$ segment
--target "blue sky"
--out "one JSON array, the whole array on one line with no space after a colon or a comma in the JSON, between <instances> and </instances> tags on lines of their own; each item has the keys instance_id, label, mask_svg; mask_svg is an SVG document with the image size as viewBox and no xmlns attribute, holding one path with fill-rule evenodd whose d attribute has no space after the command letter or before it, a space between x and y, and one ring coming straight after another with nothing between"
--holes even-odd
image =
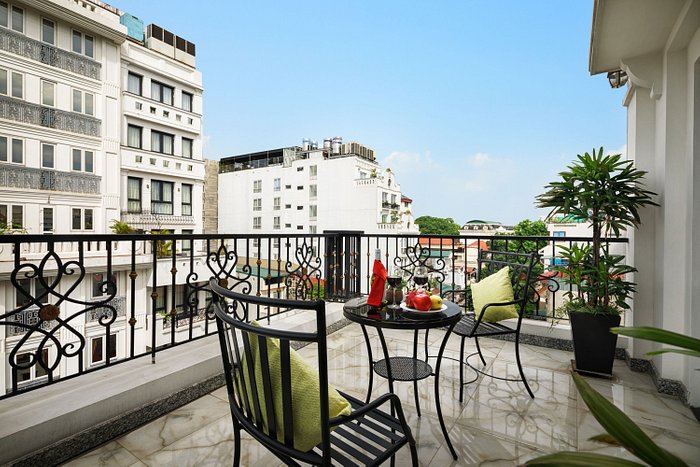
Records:
<instances>
[{"instance_id":1,"label":"blue sky","mask_svg":"<svg viewBox=\"0 0 700 467\"><path fill-rule=\"evenodd\" d=\"M304 136L322 142L324 137L340 136L372 147L382 166L394 169L404 194L414 199L414 214L453 218L459 225L471 219L488 219L510 224L547 214L534 208L534 198L577 154L602 146L613 153L625 150L626 128L623 89L611 90L604 75L590 76L587 69L593 0L555 1L400 1L378 0L332 1L201 1L195 9L192 2L181 0L112 0L113 5L149 23L155 23L197 44L197 65L204 77L204 157L211 158L300 144Z\"/></svg>"}]
</instances>

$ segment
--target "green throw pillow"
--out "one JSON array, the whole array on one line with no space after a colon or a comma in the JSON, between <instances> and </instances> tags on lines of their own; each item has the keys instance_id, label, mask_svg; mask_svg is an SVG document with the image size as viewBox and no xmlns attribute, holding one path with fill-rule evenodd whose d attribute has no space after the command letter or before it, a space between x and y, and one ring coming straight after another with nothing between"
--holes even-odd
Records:
<instances>
[{"instance_id":1,"label":"green throw pillow","mask_svg":"<svg viewBox=\"0 0 700 467\"><path fill-rule=\"evenodd\" d=\"M294 447L301 451L308 451L321 442L321 422L319 400L320 384L318 371L308 363L291 348L290 351L292 406L294 437ZM284 435L282 415L283 402L282 393L279 340L274 338L267 338L267 349L270 372L271 388L278 441L284 442ZM261 403L261 413L265 432L269 433L262 381L261 359L257 336L249 335L251 347L251 355L254 361L255 375L258 398ZM329 396L329 418L343 415L350 415L352 411L351 404L329 384L328 392ZM252 405L252 397L246 361L243 357L244 378L249 401ZM252 321L253 325L259 326L258 322Z\"/></svg>"},{"instance_id":2,"label":"green throw pillow","mask_svg":"<svg viewBox=\"0 0 700 467\"><path fill-rule=\"evenodd\" d=\"M475 313L480 314L483 312L482 322L491 323L511 318L518 318L518 312L516 306L512 304L503 306L489 306L484 313L483 308L486 304L508 302L513 301L514 295L512 286L509 275L510 271L510 267L504 267L497 272L471 285L472 298L474 306Z\"/></svg>"}]
</instances>

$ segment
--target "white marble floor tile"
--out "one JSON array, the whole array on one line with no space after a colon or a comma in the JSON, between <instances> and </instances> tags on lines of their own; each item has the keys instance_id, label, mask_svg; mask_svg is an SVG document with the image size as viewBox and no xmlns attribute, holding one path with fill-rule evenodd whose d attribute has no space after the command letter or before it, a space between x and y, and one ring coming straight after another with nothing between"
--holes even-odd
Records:
<instances>
[{"instance_id":1,"label":"white marble floor tile","mask_svg":"<svg viewBox=\"0 0 700 467\"><path fill-rule=\"evenodd\" d=\"M69 467L83 467L106 466L123 467L121 466L144 465L136 456L114 440L62 465Z\"/></svg>"},{"instance_id":2,"label":"white marble floor tile","mask_svg":"<svg viewBox=\"0 0 700 467\"><path fill-rule=\"evenodd\" d=\"M217 397L206 395L155 420L132 432L121 437L116 441L138 457L142 459L153 453L162 449L196 431L201 427L209 424L222 417L230 414L228 403Z\"/></svg>"}]
</instances>

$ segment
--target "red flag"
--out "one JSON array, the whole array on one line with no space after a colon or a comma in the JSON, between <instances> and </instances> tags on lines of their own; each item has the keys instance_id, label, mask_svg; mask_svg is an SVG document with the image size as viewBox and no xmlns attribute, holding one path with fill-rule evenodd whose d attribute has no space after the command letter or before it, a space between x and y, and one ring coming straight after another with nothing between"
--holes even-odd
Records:
<instances>
[{"instance_id":1,"label":"red flag","mask_svg":"<svg viewBox=\"0 0 700 467\"><path fill-rule=\"evenodd\" d=\"M374 307L381 307L382 302L384 295L385 285L387 277L387 270L380 260L375 259L373 265L373 275L370 294L367 300L367 304Z\"/></svg>"}]
</instances>

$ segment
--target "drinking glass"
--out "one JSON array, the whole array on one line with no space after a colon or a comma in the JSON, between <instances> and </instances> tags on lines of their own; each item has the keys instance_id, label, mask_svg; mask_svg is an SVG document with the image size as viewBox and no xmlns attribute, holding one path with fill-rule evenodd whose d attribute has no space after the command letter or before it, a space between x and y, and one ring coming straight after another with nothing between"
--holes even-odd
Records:
<instances>
[{"instance_id":1,"label":"drinking glass","mask_svg":"<svg viewBox=\"0 0 700 467\"><path fill-rule=\"evenodd\" d=\"M427 267L423 266L419 266L415 268L414 273L413 280L415 284L418 288L424 288L428 283L429 278L428 271Z\"/></svg>"},{"instance_id":2,"label":"drinking glass","mask_svg":"<svg viewBox=\"0 0 700 467\"><path fill-rule=\"evenodd\" d=\"M401 274L401 270L396 267L392 267L389 272L387 279L388 288L387 291L387 299L388 305L393 305L398 306L402 299L403 295L401 289L401 283L402 279Z\"/></svg>"}]
</instances>

